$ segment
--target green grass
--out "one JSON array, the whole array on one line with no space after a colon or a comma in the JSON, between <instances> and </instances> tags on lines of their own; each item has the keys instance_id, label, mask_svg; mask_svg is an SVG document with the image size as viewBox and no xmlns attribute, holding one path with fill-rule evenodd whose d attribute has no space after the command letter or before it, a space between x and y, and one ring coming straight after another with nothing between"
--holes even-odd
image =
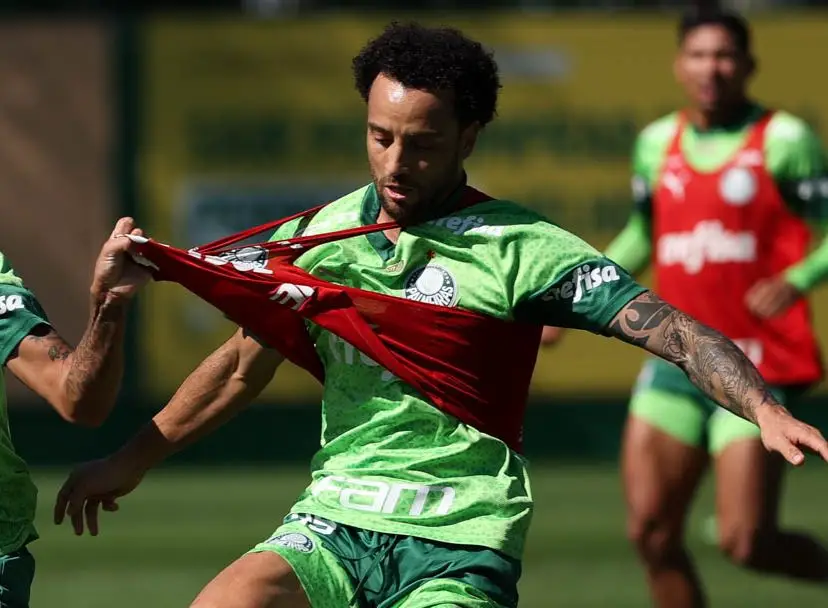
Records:
<instances>
[{"instance_id":1,"label":"green grass","mask_svg":"<svg viewBox=\"0 0 828 608\"><path fill-rule=\"evenodd\" d=\"M92 608L185 607L216 572L274 529L306 481L305 470L276 468L253 470L200 469L159 471L149 476L141 487L123 502L119 514L105 514L99 538L75 538L68 527L56 528L51 522L52 502L63 473L35 472L41 493L38 523L42 539L31 545L39 564L32 602L32 608ZM638 607L649 605L640 569L623 536L624 518L617 475L613 466L581 467L537 463L533 468L537 509L530 534L521 584L522 608ZM690 529L690 544L697 557L714 606L761 608L825 603L828 590L750 575L731 566L702 540L703 523L713 502L707 486L699 498ZM828 538L826 503L828 496L828 470L819 465L805 468L791 476L785 501L784 520Z\"/></svg>"}]
</instances>

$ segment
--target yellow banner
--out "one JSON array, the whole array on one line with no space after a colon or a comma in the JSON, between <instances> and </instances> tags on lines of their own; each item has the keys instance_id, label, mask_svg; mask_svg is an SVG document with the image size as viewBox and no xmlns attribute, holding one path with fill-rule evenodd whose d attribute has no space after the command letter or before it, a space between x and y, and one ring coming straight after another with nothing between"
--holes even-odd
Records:
<instances>
[{"instance_id":1,"label":"yellow banner","mask_svg":"<svg viewBox=\"0 0 828 608\"><path fill-rule=\"evenodd\" d=\"M364 42L382 29L383 20L341 16L293 21L189 20L150 20L143 32L143 60L140 165L140 218L150 236L181 246L198 244L332 198L368 181L364 144L364 106L352 84L350 60ZM504 86L497 120L484 134L469 168L471 182L493 195L531 205L600 248L620 229L630 208L628 163L633 137L643 125L681 104L680 92L672 81L671 64L675 48L675 23L667 17L532 16L443 19L492 47L501 67ZM148 389L160 399L171 394L191 370L232 332L234 327L209 307L176 285L153 285L142 298L141 351L146 363ZM825 129L828 125L828 82L802 69L815 57L828 54L828 19L801 15L755 22L755 32L761 69L754 91L764 102L800 114ZM535 394L624 394L633 382L643 357L630 346L573 331L559 348L541 353L534 381ZM308 401L320 395L315 382L300 369L282 369L264 397ZM815 299L820 335L828 338L828 293L823 289Z\"/></svg>"}]
</instances>

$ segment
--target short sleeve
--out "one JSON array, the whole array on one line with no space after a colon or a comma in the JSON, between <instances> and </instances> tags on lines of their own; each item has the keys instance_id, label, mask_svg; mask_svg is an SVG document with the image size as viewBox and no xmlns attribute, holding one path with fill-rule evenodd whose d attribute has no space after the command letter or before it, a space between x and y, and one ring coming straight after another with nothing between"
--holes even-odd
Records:
<instances>
[{"instance_id":1,"label":"short sleeve","mask_svg":"<svg viewBox=\"0 0 828 608\"><path fill-rule=\"evenodd\" d=\"M781 194L792 210L805 219L821 223L828 222L828 160L823 146L819 138L810 126L802 120L786 113L778 113L768 127L766 150L768 167L773 175Z\"/></svg>"},{"instance_id":2,"label":"short sleeve","mask_svg":"<svg viewBox=\"0 0 828 608\"><path fill-rule=\"evenodd\" d=\"M33 329L41 325L49 325L46 314L33 294L22 286L5 283L0 283L0 364L5 365L9 357L23 339L31 333Z\"/></svg>"},{"instance_id":3,"label":"short sleeve","mask_svg":"<svg viewBox=\"0 0 828 608\"><path fill-rule=\"evenodd\" d=\"M652 215L652 201L655 178L655 172L649 157L647 141L643 135L639 135L634 145L633 150L631 172L631 194L635 211L649 219Z\"/></svg>"},{"instance_id":4,"label":"short sleeve","mask_svg":"<svg viewBox=\"0 0 828 608\"><path fill-rule=\"evenodd\" d=\"M647 289L639 284L620 266L574 235L552 224L541 223L533 226L529 234L525 235L516 246L520 248L519 266L514 279L515 295L514 315L515 320L568 328L589 330L594 333L604 334L611 321L624 306Z\"/></svg>"}]
</instances>

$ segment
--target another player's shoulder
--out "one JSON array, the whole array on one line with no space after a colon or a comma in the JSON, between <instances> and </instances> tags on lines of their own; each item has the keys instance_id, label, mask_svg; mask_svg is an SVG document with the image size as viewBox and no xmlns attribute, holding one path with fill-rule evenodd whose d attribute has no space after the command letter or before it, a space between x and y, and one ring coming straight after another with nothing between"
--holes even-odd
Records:
<instances>
[{"instance_id":1,"label":"another player's shoulder","mask_svg":"<svg viewBox=\"0 0 828 608\"><path fill-rule=\"evenodd\" d=\"M794 145L799 144L810 145L813 141L818 139L817 135L807 121L789 112L781 110L777 110L773 114L768 124L766 132L766 145L780 144L789 145Z\"/></svg>"},{"instance_id":2,"label":"another player's shoulder","mask_svg":"<svg viewBox=\"0 0 828 608\"><path fill-rule=\"evenodd\" d=\"M632 152L632 165L635 178L633 188L643 188L635 180L644 180L647 191L650 185L654 182L659 172L670 144L679 127L679 112L673 112L650 123L638 133Z\"/></svg>"},{"instance_id":3,"label":"another player's shoulder","mask_svg":"<svg viewBox=\"0 0 828 608\"><path fill-rule=\"evenodd\" d=\"M775 111L771 117L766 129L764 147L766 167L779 183L812 179L816 177L823 178L826 168L826 159L822 142L810 125L801 118L785 111Z\"/></svg>"},{"instance_id":4,"label":"another player's shoulder","mask_svg":"<svg viewBox=\"0 0 828 608\"><path fill-rule=\"evenodd\" d=\"M651 122L642 129L639 133L636 140L636 147L640 148L646 146L666 146L674 136L679 126L679 113L674 111Z\"/></svg>"},{"instance_id":5,"label":"another player's shoulder","mask_svg":"<svg viewBox=\"0 0 828 608\"><path fill-rule=\"evenodd\" d=\"M4 286L23 287L22 281L16 274L8 258L0 250L0 285Z\"/></svg>"}]
</instances>

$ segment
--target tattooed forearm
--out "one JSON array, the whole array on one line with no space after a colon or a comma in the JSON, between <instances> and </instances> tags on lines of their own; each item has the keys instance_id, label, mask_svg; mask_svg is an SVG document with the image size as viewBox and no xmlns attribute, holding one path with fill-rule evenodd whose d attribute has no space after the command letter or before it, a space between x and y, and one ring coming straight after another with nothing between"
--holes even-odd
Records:
<instances>
[{"instance_id":1,"label":"tattooed forearm","mask_svg":"<svg viewBox=\"0 0 828 608\"><path fill-rule=\"evenodd\" d=\"M106 416L115 400L121 380L123 369L123 345L126 317L126 304L119 299L93 299L89 325L67 363L64 388L69 398L80 406L94 411L92 417ZM58 357L63 355L59 352L55 352Z\"/></svg>"},{"instance_id":2,"label":"tattooed forearm","mask_svg":"<svg viewBox=\"0 0 828 608\"><path fill-rule=\"evenodd\" d=\"M108 415L114 404L120 384L123 370L123 345L126 311L125 303L116 299L99 299L93 301L89 324L77 347L72 349L54 329L45 324L35 327L27 337L20 342L7 361L7 365L17 378L53 405L64 418L73 422L90 425L100 424Z\"/></svg>"},{"instance_id":3,"label":"tattooed forearm","mask_svg":"<svg viewBox=\"0 0 828 608\"><path fill-rule=\"evenodd\" d=\"M641 347L681 367L696 386L727 409L755 423L757 406L764 403L777 404L755 367L735 344L717 332L697 322L660 299L650 291L635 299L619 312L609 328L611 334L625 341Z\"/></svg>"}]
</instances>

